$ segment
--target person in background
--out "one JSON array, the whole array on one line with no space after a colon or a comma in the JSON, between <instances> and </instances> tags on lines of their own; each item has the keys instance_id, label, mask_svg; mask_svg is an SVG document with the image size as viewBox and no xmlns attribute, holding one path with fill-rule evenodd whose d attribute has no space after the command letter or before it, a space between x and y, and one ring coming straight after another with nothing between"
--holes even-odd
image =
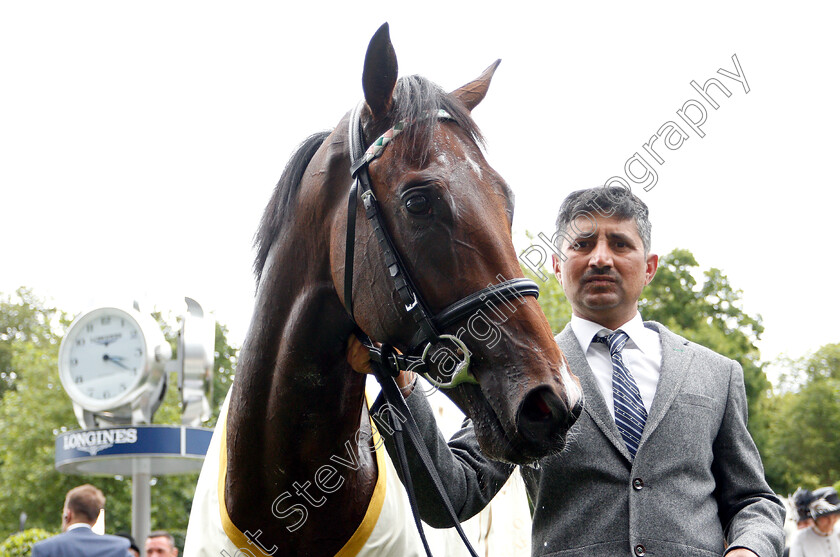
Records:
<instances>
[{"instance_id":1,"label":"person in background","mask_svg":"<svg viewBox=\"0 0 840 557\"><path fill-rule=\"evenodd\" d=\"M785 525L786 546L782 557L789 557L790 551L790 544L798 531L813 525L813 520L810 509L810 503L815 499L813 494L810 490L798 487L794 494L788 496L789 510Z\"/></svg>"},{"instance_id":2,"label":"person in background","mask_svg":"<svg viewBox=\"0 0 840 557\"><path fill-rule=\"evenodd\" d=\"M101 490L90 484L85 484L72 489L67 493L62 513L62 533L34 544L32 550L32 557L131 557L129 550L129 541L124 537L109 535L100 535L93 532L92 528L105 505L105 498Z\"/></svg>"},{"instance_id":3,"label":"person in background","mask_svg":"<svg viewBox=\"0 0 840 557\"><path fill-rule=\"evenodd\" d=\"M177 557L178 553L178 549L175 545L174 537L166 531L161 530L150 533L146 540L145 547L146 557Z\"/></svg>"},{"instance_id":4,"label":"person in background","mask_svg":"<svg viewBox=\"0 0 840 557\"><path fill-rule=\"evenodd\" d=\"M126 532L119 532L115 535L123 537L129 540L130 544L129 549L130 554L135 557L140 557L140 551L134 539L131 535Z\"/></svg>"},{"instance_id":5,"label":"person in background","mask_svg":"<svg viewBox=\"0 0 840 557\"><path fill-rule=\"evenodd\" d=\"M834 488L826 487L813 491L814 499L809 506L813 522L811 526L798 531L790 546L790 557L833 557L840 556L840 534L835 527L840 517L840 498Z\"/></svg>"},{"instance_id":6,"label":"person in background","mask_svg":"<svg viewBox=\"0 0 840 557\"><path fill-rule=\"evenodd\" d=\"M791 503L796 511L796 523L799 530L813 526L813 519L811 512L810 505L816 498L812 491L799 487L790 499Z\"/></svg>"}]
</instances>

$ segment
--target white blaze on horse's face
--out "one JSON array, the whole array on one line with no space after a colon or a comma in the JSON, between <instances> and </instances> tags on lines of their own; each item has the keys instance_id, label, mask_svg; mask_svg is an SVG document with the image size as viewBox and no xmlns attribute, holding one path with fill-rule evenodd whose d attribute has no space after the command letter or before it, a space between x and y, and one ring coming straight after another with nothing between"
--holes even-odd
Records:
<instances>
[{"instance_id":1,"label":"white blaze on horse's face","mask_svg":"<svg viewBox=\"0 0 840 557\"><path fill-rule=\"evenodd\" d=\"M481 180L483 176L482 173L482 169L480 165L467 155L466 156L466 161L472 169L476 175L477 179Z\"/></svg>"},{"instance_id":2,"label":"white blaze on horse's face","mask_svg":"<svg viewBox=\"0 0 840 557\"><path fill-rule=\"evenodd\" d=\"M572 372L564 355L560 367L560 372L565 390L568 407L573 408L580 407L583 403L583 392L578 378L572 374Z\"/></svg>"}]
</instances>

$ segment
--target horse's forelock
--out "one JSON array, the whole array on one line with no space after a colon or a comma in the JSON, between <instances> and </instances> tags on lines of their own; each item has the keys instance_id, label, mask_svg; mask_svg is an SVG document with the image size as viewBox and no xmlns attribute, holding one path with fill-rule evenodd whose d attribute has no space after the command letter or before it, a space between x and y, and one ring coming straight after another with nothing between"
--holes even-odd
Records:
<instances>
[{"instance_id":1,"label":"horse's forelock","mask_svg":"<svg viewBox=\"0 0 840 557\"><path fill-rule=\"evenodd\" d=\"M405 121L410 123L403 132L400 139L394 143L398 149L406 149L408 153L422 161L426 161L430 150L435 127L425 124L427 116L442 109L449 113L457 125L461 128L478 144L483 145L483 136L465 107L436 84L421 76L413 75L399 79L394 91L392 112L393 122Z\"/></svg>"}]
</instances>

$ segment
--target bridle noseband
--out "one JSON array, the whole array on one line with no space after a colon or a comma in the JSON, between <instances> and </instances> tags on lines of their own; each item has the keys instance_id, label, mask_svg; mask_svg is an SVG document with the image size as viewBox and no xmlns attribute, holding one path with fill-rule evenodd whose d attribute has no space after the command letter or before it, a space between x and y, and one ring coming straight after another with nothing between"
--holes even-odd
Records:
<instances>
[{"instance_id":1,"label":"bridle noseband","mask_svg":"<svg viewBox=\"0 0 840 557\"><path fill-rule=\"evenodd\" d=\"M361 196L366 215L378 240L389 275L406 312L411 316L416 326L410 342L410 349L407 355L398 354L389 344L378 347L357 327L357 334L371 352L371 359L381 364L395 377L401 369L411 369L420 373L437 387L450 388L462 383L479 383L469 372L469 351L463 341L456 335L441 334L441 330L469 316L486 306L491 296L505 301L526 296L539 297L539 287L535 282L524 278L516 278L490 285L459 300L433 315L410 275L385 225L372 189L368 165L380 155L391 141L413 122L401 120L365 149L365 141L360 117L366 102L361 101L351 113L349 127L351 171L354 180L349 193L345 258L344 293L345 307L355 324L353 312L353 273L357 198ZM431 346L442 340L450 340L460 349L464 357L448 382L440 382L430 377L425 359ZM424 119L439 119L455 120L442 108L435 113L426 115Z\"/></svg>"}]
</instances>

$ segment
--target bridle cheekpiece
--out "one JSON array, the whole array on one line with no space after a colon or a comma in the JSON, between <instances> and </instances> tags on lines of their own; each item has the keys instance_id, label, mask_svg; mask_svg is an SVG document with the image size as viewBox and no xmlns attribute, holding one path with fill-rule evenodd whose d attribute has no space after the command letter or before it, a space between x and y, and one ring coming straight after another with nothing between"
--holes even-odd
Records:
<instances>
[{"instance_id":1,"label":"bridle cheekpiece","mask_svg":"<svg viewBox=\"0 0 840 557\"><path fill-rule=\"evenodd\" d=\"M352 292L357 198L361 196L367 219L371 224L380 246L388 273L406 312L412 317L416 327L411 339L409 354L400 354L388 344L378 347L357 327L357 336L370 349L372 359L385 367L392 376L398 375L401 369L410 369L420 373L438 388L450 388L462 383L479 383L469 371L469 351L463 341L457 335L441 334L441 330L473 314L486 305L491 295L499 299L508 300L525 296L539 297L539 287L535 282L524 278L516 278L490 285L459 300L434 316L413 281L384 223L372 187L368 167L403 130L414 122L403 120L398 122L365 149L361 118L365 102L361 101L351 113L349 127L351 171L354 180L349 192L345 260L344 293L345 308L354 322ZM426 360L430 347L441 340L449 340L455 344L464 357L447 382L440 382L429 375ZM454 120L447 111L440 109L421 118L423 119Z\"/></svg>"}]
</instances>

